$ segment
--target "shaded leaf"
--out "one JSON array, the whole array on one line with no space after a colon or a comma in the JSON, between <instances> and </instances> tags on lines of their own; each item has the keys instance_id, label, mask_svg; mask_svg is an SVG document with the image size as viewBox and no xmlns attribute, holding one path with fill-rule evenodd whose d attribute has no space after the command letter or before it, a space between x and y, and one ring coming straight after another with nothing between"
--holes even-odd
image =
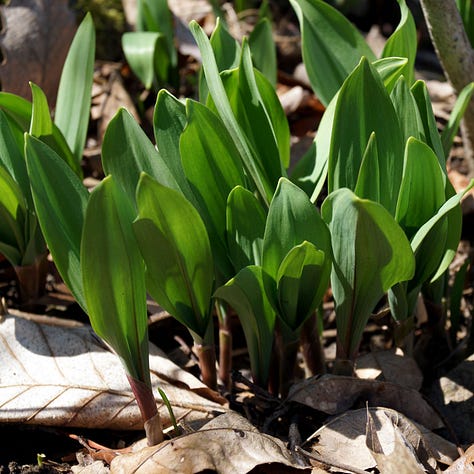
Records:
<instances>
[{"instance_id":1,"label":"shaded leaf","mask_svg":"<svg viewBox=\"0 0 474 474\"><path fill-rule=\"evenodd\" d=\"M276 86L277 76L277 59L275 42L273 40L272 25L271 21L267 18L262 18L255 26L249 36L249 43L253 59L253 63L257 69L259 69L272 85L274 87Z\"/></svg>"}]
</instances>

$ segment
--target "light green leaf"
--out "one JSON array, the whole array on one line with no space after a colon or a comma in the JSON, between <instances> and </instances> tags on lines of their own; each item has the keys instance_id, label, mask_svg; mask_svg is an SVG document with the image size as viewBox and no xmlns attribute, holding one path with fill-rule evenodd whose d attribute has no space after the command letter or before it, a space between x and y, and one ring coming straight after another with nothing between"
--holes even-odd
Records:
<instances>
[{"instance_id":1,"label":"light green leaf","mask_svg":"<svg viewBox=\"0 0 474 474\"><path fill-rule=\"evenodd\" d=\"M266 296L263 285L262 267L250 266L244 268L225 285L217 289L213 296L227 302L237 313L243 329L249 353L251 368L254 382L263 387L268 381L272 351L275 314Z\"/></svg>"},{"instance_id":2,"label":"light green leaf","mask_svg":"<svg viewBox=\"0 0 474 474\"><path fill-rule=\"evenodd\" d=\"M330 254L326 254L308 241L304 241L290 250L281 263L276 278L279 309L278 313L283 322L292 332L297 332L320 303L329 283L331 268Z\"/></svg>"},{"instance_id":3,"label":"light green leaf","mask_svg":"<svg viewBox=\"0 0 474 474\"><path fill-rule=\"evenodd\" d=\"M240 186L236 186L230 193L227 200L226 219L226 230L228 251L235 270L239 271L243 268L250 265L260 265L262 256L263 242L266 218L265 211L253 193Z\"/></svg>"},{"instance_id":4,"label":"light green leaf","mask_svg":"<svg viewBox=\"0 0 474 474\"><path fill-rule=\"evenodd\" d=\"M374 307L386 291L396 283L411 279L415 269L415 260L410 244L402 230L387 210L377 203L359 198L349 190L344 188L333 192L327 197L322 206L322 215L330 230L334 257L331 284L336 306L336 316L340 356L354 361L365 326Z\"/></svg>"},{"instance_id":5,"label":"light green leaf","mask_svg":"<svg viewBox=\"0 0 474 474\"><path fill-rule=\"evenodd\" d=\"M226 237L226 206L228 195L235 186L240 185L245 187L246 181L242 168L239 154L230 136L218 116L205 106L198 102L188 99L186 103L188 122L184 131L181 136L180 147L182 166L192 188L198 204L198 209L206 225L212 245L216 264L226 280L235 275L227 254Z\"/></svg>"},{"instance_id":6,"label":"light green leaf","mask_svg":"<svg viewBox=\"0 0 474 474\"><path fill-rule=\"evenodd\" d=\"M448 122L445 126L441 134L441 140L445 157L447 159L451 150L454 138L458 131L461 120L472 97L474 90L474 82L472 82L464 87L458 97L450 115Z\"/></svg>"},{"instance_id":7,"label":"light green leaf","mask_svg":"<svg viewBox=\"0 0 474 474\"><path fill-rule=\"evenodd\" d=\"M39 86L31 82L30 83L33 101L32 114L29 133L33 136L39 138L43 136L48 136L52 135L53 129L53 123L50 114L50 112L46 96Z\"/></svg>"},{"instance_id":8,"label":"light green leaf","mask_svg":"<svg viewBox=\"0 0 474 474\"><path fill-rule=\"evenodd\" d=\"M273 187L262 178L255 160L254 154L246 140L242 131L234 115L221 79L211 45L207 36L197 22L193 21L190 24L190 29L197 43L201 53L204 73L210 93L217 110L233 141L240 155L246 171L250 179L252 179L258 192L265 203L269 203L273 194Z\"/></svg>"},{"instance_id":9,"label":"light green leaf","mask_svg":"<svg viewBox=\"0 0 474 474\"><path fill-rule=\"evenodd\" d=\"M268 18L262 18L255 26L249 36L249 43L254 65L267 79L274 88L275 88L277 80L277 60L275 43L273 39L272 24Z\"/></svg>"},{"instance_id":10,"label":"light green leaf","mask_svg":"<svg viewBox=\"0 0 474 474\"><path fill-rule=\"evenodd\" d=\"M372 133L367 144L362 160L356 185L354 192L358 197L371 200L380 203L381 197L380 168L376 137L375 133Z\"/></svg>"},{"instance_id":11,"label":"light green leaf","mask_svg":"<svg viewBox=\"0 0 474 474\"><path fill-rule=\"evenodd\" d=\"M140 249L147 266L147 289L159 304L192 332L194 337L200 338L202 343L209 334L211 307L211 299L214 277L214 267L210 244L204 224L195 208L177 191L167 188L143 173L140 178L137 190L137 201L139 216L133 225Z\"/></svg>"},{"instance_id":12,"label":"light green leaf","mask_svg":"<svg viewBox=\"0 0 474 474\"><path fill-rule=\"evenodd\" d=\"M409 240L413 237L420 227L433 216L445 201L445 176L439 164L437 157L431 148L423 142L411 137L407 142L405 151L403 177L400 187L400 191L395 214L395 219L404 230Z\"/></svg>"},{"instance_id":13,"label":"light green leaf","mask_svg":"<svg viewBox=\"0 0 474 474\"><path fill-rule=\"evenodd\" d=\"M168 55L163 53L166 49L166 42L163 34L155 32L127 32L122 35L122 47L127 61L133 71L144 85L146 89L150 89L155 79L155 72L162 81L166 80L168 67Z\"/></svg>"},{"instance_id":14,"label":"light green leaf","mask_svg":"<svg viewBox=\"0 0 474 474\"><path fill-rule=\"evenodd\" d=\"M34 137L27 135L25 139L25 155L30 178L33 198L38 219L47 244L59 273L81 307L86 311L86 306L83 287L80 260L80 248L84 219L89 193L78 177L64 161L48 146Z\"/></svg>"},{"instance_id":15,"label":"light green leaf","mask_svg":"<svg viewBox=\"0 0 474 474\"><path fill-rule=\"evenodd\" d=\"M300 25L302 40L302 52L303 58L313 90L324 105L328 105L347 77L363 56L374 62L376 58L359 31L338 11L322 0L289 0L297 15Z\"/></svg>"},{"instance_id":16,"label":"light green leaf","mask_svg":"<svg viewBox=\"0 0 474 474\"><path fill-rule=\"evenodd\" d=\"M417 49L417 32L415 22L405 0L398 0L399 6L400 6L401 18L399 24L396 29L388 39L385 45L382 54L383 58L396 56L401 57L406 57L408 62L404 69L403 74L410 85L414 82L414 67Z\"/></svg>"},{"instance_id":17,"label":"light green leaf","mask_svg":"<svg viewBox=\"0 0 474 474\"><path fill-rule=\"evenodd\" d=\"M165 161L161 157L145 133L132 116L126 109L121 108L111 120L104 136L102 148L102 162L105 173L114 175L114 180L123 188L130 200L134 203L137 184L142 171L146 172L163 184L174 189L180 189Z\"/></svg>"},{"instance_id":18,"label":"light green leaf","mask_svg":"<svg viewBox=\"0 0 474 474\"><path fill-rule=\"evenodd\" d=\"M356 185L362 160L371 134L375 132L377 139L378 156L382 160L379 164L380 174L380 188L384 191L381 195L381 204L394 215L403 169L403 142L399 122L392 103L378 73L364 57L344 83L338 95L333 124L328 166L328 192L344 187L354 190Z\"/></svg>"},{"instance_id":19,"label":"light green leaf","mask_svg":"<svg viewBox=\"0 0 474 474\"><path fill-rule=\"evenodd\" d=\"M76 32L75 36L71 45L63 68L59 85L54 118L54 122L61 131L73 154L77 163L81 163L89 123L95 54L95 29L91 14L87 13Z\"/></svg>"},{"instance_id":20,"label":"light green leaf","mask_svg":"<svg viewBox=\"0 0 474 474\"><path fill-rule=\"evenodd\" d=\"M88 312L94 331L111 346L120 358L129 376L150 385L146 295L145 278L145 267L132 230L134 211L118 184L114 182L113 177L108 175L92 192L87 206L83 229L80 255L84 293Z\"/></svg>"}]
</instances>

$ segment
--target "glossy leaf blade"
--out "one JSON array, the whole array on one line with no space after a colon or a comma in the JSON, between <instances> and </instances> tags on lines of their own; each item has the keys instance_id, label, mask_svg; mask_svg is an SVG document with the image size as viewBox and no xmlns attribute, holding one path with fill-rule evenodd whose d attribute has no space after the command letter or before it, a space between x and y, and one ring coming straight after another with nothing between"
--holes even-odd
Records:
<instances>
[{"instance_id":1,"label":"glossy leaf blade","mask_svg":"<svg viewBox=\"0 0 474 474\"><path fill-rule=\"evenodd\" d=\"M302 38L302 52L303 58L313 90L324 105L328 105L347 77L363 56L372 61L376 59L374 54L369 47L361 34L342 14L325 2L320 0L289 0L299 19Z\"/></svg>"},{"instance_id":2,"label":"glossy leaf blade","mask_svg":"<svg viewBox=\"0 0 474 474\"><path fill-rule=\"evenodd\" d=\"M118 185L111 176L107 176L92 192L86 209L80 253L83 285L87 309L94 331L112 347L120 358L127 372L131 377L149 384L147 309L146 302L145 269L132 229L134 212L129 202Z\"/></svg>"},{"instance_id":3,"label":"glossy leaf blade","mask_svg":"<svg viewBox=\"0 0 474 474\"><path fill-rule=\"evenodd\" d=\"M322 215L331 232L334 257L331 284L335 300L338 336L341 351L340 356L353 360L356 356L361 337L371 312L384 293L396 283L412 278L415 268L415 261L411 247L404 233L386 209L379 204L371 201L360 199L347 189L341 189L330 194L322 205Z\"/></svg>"},{"instance_id":4,"label":"glossy leaf blade","mask_svg":"<svg viewBox=\"0 0 474 474\"><path fill-rule=\"evenodd\" d=\"M53 128L52 124L53 124L50 114L50 112L46 96L39 86L30 82L30 86L31 88L33 101L31 122L29 132L32 135L39 138L43 136L47 136L52 135Z\"/></svg>"},{"instance_id":5,"label":"glossy leaf blade","mask_svg":"<svg viewBox=\"0 0 474 474\"><path fill-rule=\"evenodd\" d=\"M87 133L90 113L95 54L95 29L91 14L87 13L78 29L71 45L62 71L56 103L54 122L61 131L73 154L77 163L81 161Z\"/></svg>"},{"instance_id":6,"label":"glossy leaf blade","mask_svg":"<svg viewBox=\"0 0 474 474\"><path fill-rule=\"evenodd\" d=\"M134 223L134 231L147 267L147 288L155 300L173 316L202 339L206 337L210 319L211 299L214 277L214 267L210 244L203 222L195 208L178 192L161 185L146 174L142 174L137 190L138 219Z\"/></svg>"},{"instance_id":7,"label":"glossy leaf blade","mask_svg":"<svg viewBox=\"0 0 474 474\"><path fill-rule=\"evenodd\" d=\"M54 151L42 142L34 137L27 135L26 140L25 152L33 198L37 215L43 234L56 266L61 276L81 307L86 310L81 268L80 263L80 249L85 211L89 197L89 193L75 173L70 168Z\"/></svg>"},{"instance_id":8,"label":"glossy leaf blade","mask_svg":"<svg viewBox=\"0 0 474 474\"><path fill-rule=\"evenodd\" d=\"M273 87L276 87L277 75L277 64L276 47L273 38L272 26L271 21L267 18L263 18L255 26L249 36L249 43L252 55L254 65L268 80Z\"/></svg>"}]
</instances>

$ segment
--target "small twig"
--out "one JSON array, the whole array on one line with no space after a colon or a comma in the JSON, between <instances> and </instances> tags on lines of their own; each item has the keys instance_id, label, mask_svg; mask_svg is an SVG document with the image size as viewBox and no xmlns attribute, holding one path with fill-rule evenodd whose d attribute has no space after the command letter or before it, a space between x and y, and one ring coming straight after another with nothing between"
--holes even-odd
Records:
<instances>
[{"instance_id":1,"label":"small twig","mask_svg":"<svg viewBox=\"0 0 474 474\"><path fill-rule=\"evenodd\" d=\"M299 446L295 446L295 451L302 454L310 459L312 459L321 463L338 469L342 469L350 472L356 474L368 474L368 471L357 469L359 468L352 467L343 463L336 462L332 460L329 461L322 456L316 454L310 453L306 451Z\"/></svg>"}]
</instances>

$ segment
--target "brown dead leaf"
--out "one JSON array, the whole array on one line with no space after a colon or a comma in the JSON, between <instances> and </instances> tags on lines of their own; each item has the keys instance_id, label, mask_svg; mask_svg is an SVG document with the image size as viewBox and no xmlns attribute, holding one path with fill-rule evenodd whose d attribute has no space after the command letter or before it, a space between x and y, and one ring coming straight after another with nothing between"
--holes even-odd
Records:
<instances>
[{"instance_id":1,"label":"brown dead leaf","mask_svg":"<svg viewBox=\"0 0 474 474\"><path fill-rule=\"evenodd\" d=\"M0 422L8 423L17 422L42 425L131 430L142 429L143 425L139 411L118 358L99 342L88 326L67 328L38 323L21 317L8 315L0 327ZM150 366L152 384L164 425L170 425L169 413L158 395L157 386L163 389L170 401L177 419L186 423L207 421L217 413L225 412L224 399L211 391L195 378L170 361L159 349L151 345Z\"/></svg>"},{"instance_id":2,"label":"brown dead leaf","mask_svg":"<svg viewBox=\"0 0 474 474\"><path fill-rule=\"evenodd\" d=\"M316 452L329 464L343 461L358 470L370 469L376 466L376 462L366 443L367 408L356 410L348 411L342 415L338 416L316 431L307 441L311 446L311 450ZM374 440L374 431L377 436L372 446L374 450L382 451L386 456L394 451L396 435L394 433L395 427L427 468L436 464L435 455L438 451L430 446L425 438L424 433L413 423L400 413L386 408L370 408L369 411L373 419L374 428L371 433ZM375 445L377 441L379 448Z\"/></svg>"},{"instance_id":3,"label":"brown dead leaf","mask_svg":"<svg viewBox=\"0 0 474 474\"><path fill-rule=\"evenodd\" d=\"M399 385L417 390L421 388L423 376L417 364L414 359L403 354L399 348L395 350L379 351L372 351L360 357L356 360L356 373L359 378L366 379L373 379L395 383Z\"/></svg>"},{"instance_id":4,"label":"brown dead leaf","mask_svg":"<svg viewBox=\"0 0 474 474\"><path fill-rule=\"evenodd\" d=\"M474 444L468 448L464 454L460 457L450 466L443 473L450 474L454 474L461 473L465 474L474 473Z\"/></svg>"},{"instance_id":5,"label":"brown dead leaf","mask_svg":"<svg viewBox=\"0 0 474 474\"><path fill-rule=\"evenodd\" d=\"M310 378L292 386L287 400L300 403L330 415L340 414L351 408L364 405L392 408L429 429L436 429L444 426L440 418L430 405L426 402L418 391L391 383L374 380L364 380L346 376L325 375Z\"/></svg>"},{"instance_id":6,"label":"brown dead leaf","mask_svg":"<svg viewBox=\"0 0 474 474\"><path fill-rule=\"evenodd\" d=\"M288 472L298 472L302 471L311 472L311 468L298 465L282 441L269 435L259 433L246 419L234 413L229 413L218 417L199 431L181 436L153 447L148 447L137 453L116 457L111 464L111 474L128 474L132 472L136 474L193 474L208 470L222 474L245 474L258 465L273 463L291 468Z\"/></svg>"},{"instance_id":7,"label":"brown dead leaf","mask_svg":"<svg viewBox=\"0 0 474 474\"><path fill-rule=\"evenodd\" d=\"M2 90L17 94L31 100L31 92L28 81L32 81L41 87L48 98L50 106L54 106L61 72L68 50L76 29L75 18L73 11L69 9L67 0L44 1L40 0L11 0L8 6L1 7L4 33L0 36L0 44L5 60L0 66L0 78Z\"/></svg>"}]
</instances>

